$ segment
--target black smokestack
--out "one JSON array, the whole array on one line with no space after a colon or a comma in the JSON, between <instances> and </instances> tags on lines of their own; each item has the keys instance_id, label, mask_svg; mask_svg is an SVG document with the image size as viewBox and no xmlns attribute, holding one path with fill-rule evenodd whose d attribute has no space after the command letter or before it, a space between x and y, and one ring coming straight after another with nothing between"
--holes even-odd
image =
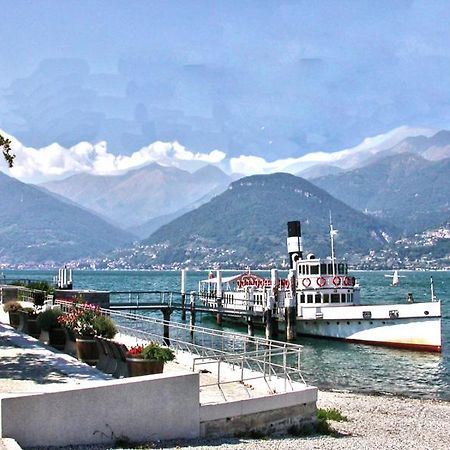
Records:
<instances>
[{"instance_id":1,"label":"black smokestack","mask_svg":"<svg viewBox=\"0 0 450 450\"><path fill-rule=\"evenodd\" d=\"M289 255L290 264L290 268L293 269L295 262L302 259L302 250L301 230L301 226L300 221L291 221L287 223L288 227L287 247Z\"/></svg>"}]
</instances>

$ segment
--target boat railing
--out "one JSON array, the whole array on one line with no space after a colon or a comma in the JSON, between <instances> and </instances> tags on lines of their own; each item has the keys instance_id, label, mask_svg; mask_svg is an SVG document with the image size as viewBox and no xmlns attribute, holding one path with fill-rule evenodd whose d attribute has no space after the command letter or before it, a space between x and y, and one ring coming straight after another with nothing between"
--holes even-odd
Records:
<instances>
[{"instance_id":1,"label":"boat railing","mask_svg":"<svg viewBox=\"0 0 450 450\"><path fill-rule=\"evenodd\" d=\"M107 315L113 319L120 333L135 338L137 343L153 341L169 346L181 354L189 354L189 363L193 371L200 370L210 372L215 378L215 384L220 385L237 381L244 384L251 381L255 383L259 380L272 392L285 392L295 390L298 383L305 384L301 371L301 358L302 346L290 343L237 333L160 319L146 315L101 308L101 313ZM61 300L56 300L63 311L68 312L73 308L73 303ZM202 386L210 385L207 380Z\"/></svg>"}]
</instances>

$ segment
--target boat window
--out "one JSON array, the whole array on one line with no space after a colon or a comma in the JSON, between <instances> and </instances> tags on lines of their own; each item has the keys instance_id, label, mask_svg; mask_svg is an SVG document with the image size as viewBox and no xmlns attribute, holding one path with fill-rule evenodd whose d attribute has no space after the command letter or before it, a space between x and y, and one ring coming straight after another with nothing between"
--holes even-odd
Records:
<instances>
[{"instance_id":1,"label":"boat window","mask_svg":"<svg viewBox=\"0 0 450 450\"><path fill-rule=\"evenodd\" d=\"M327 264L322 263L320 266L320 271L321 275L327 275Z\"/></svg>"},{"instance_id":2,"label":"boat window","mask_svg":"<svg viewBox=\"0 0 450 450\"><path fill-rule=\"evenodd\" d=\"M329 300L329 295L328 293L324 293L323 296L323 302L325 303L329 303L330 299Z\"/></svg>"},{"instance_id":3,"label":"boat window","mask_svg":"<svg viewBox=\"0 0 450 450\"><path fill-rule=\"evenodd\" d=\"M350 302L353 302L353 293L350 293L349 296L350 296L349 299Z\"/></svg>"},{"instance_id":4,"label":"boat window","mask_svg":"<svg viewBox=\"0 0 450 450\"><path fill-rule=\"evenodd\" d=\"M339 303L340 301L340 295L338 294L331 294L331 303Z\"/></svg>"},{"instance_id":5,"label":"boat window","mask_svg":"<svg viewBox=\"0 0 450 450\"><path fill-rule=\"evenodd\" d=\"M302 293L300 296L300 303L305 303L305 295Z\"/></svg>"},{"instance_id":6,"label":"boat window","mask_svg":"<svg viewBox=\"0 0 450 450\"><path fill-rule=\"evenodd\" d=\"M344 264L343 263L339 263L338 266L338 274L342 275L346 275L345 274Z\"/></svg>"},{"instance_id":7,"label":"boat window","mask_svg":"<svg viewBox=\"0 0 450 450\"><path fill-rule=\"evenodd\" d=\"M313 294L308 294L307 297L307 303L313 303Z\"/></svg>"},{"instance_id":8,"label":"boat window","mask_svg":"<svg viewBox=\"0 0 450 450\"><path fill-rule=\"evenodd\" d=\"M332 265L330 262L328 265L328 273L330 276L333 272Z\"/></svg>"},{"instance_id":9,"label":"boat window","mask_svg":"<svg viewBox=\"0 0 450 450\"><path fill-rule=\"evenodd\" d=\"M310 267L311 271L311 275L318 275L319 273L319 265L311 265Z\"/></svg>"},{"instance_id":10,"label":"boat window","mask_svg":"<svg viewBox=\"0 0 450 450\"><path fill-rule=\"evenodd\" d=\"M341 303L345 303L346 301L346 294L344 293L342 294L341 295Z\"/></svg>"}]
</instances>

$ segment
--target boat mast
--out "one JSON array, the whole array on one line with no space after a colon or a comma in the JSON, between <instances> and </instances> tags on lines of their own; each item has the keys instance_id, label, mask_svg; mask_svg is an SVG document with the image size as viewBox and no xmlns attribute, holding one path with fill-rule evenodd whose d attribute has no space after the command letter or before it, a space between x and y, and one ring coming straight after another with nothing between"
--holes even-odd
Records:
<instances>
[{"instance_id":1,"label":"boat mast","mask_svg":"<svg viewBox=\"0 0 450 450\"><path fill-rule=\"evenodd\" d=\"M433 278L431 275L430 280L431 297L431 301L436 301L436 298L434 292L434 287Z\"/></svg>"},{"instance_id":2,"label":"boat mast","mask_svg":"<svg viewBox=\"0 0 450 450\"><path fill-rule=\"evenodd\" d=\"M334 237L337 233L337 230L334 229L332 223L331 211L329 212L330 216L330 231L331 249L332 269L333 278L334 278L336 274L335 261L334 239Z\"/></svg>"}]
</instances>

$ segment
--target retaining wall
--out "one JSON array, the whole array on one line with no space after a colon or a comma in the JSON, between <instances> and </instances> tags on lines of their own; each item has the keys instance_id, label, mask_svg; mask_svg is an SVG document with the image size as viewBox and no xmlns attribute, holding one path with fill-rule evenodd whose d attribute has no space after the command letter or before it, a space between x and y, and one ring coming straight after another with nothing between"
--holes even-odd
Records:
<instances>
[{"instance_id":1,"label":"retaining wall","mask_svg":"<svg viewBox=\"0 0 450 450\"><path fill-rule=\"evenodd\" d=\"M199 436L199 373L184 373L179 375L168 375L164 374L102 382L94 386L75 388L49 393L21 395L10 395L0 399L0 437L13 438L23 447L34 446L63 446L79 444L112 443L117 439L129 439L136 442L173 438L194 438Z\"/></svg>"},{"instance_id":2,"label":"retaining wall","mask_svg":"<svg viewBox=\"0 0 450 450\"><path fill-rule=\"evenodd\" d=\"M200 436L205 437L217 437L237 435L254 432L259 432L265 434L277 433L287 431L292 425L302 425L314 423L316 419L317 388L310 386L297 391L270 395L262 397L211 405L201 405L200 410Z\"/></svg>"}]
</instances>

